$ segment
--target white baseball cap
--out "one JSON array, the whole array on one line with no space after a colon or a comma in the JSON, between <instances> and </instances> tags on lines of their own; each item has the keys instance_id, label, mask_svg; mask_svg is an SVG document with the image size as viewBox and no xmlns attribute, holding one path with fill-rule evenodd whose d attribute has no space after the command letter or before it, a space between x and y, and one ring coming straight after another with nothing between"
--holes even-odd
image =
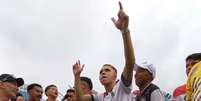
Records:
<instances>
[{"instance_id":1,"label":"white baseball cap","mask_svg":"<svg viewBox=\"0 0 201 101\"><path fill-rule=\"evenodd\" d=\"M146 61L141 64L139 65L136 64L134 68L136 68L133 70L137 70L135 69L140 68L148 70L152 75L153 79L154 79L156 74L156 70L154 66L152 65L154 64L151 64Z\"/></svg>"}]
</instances>

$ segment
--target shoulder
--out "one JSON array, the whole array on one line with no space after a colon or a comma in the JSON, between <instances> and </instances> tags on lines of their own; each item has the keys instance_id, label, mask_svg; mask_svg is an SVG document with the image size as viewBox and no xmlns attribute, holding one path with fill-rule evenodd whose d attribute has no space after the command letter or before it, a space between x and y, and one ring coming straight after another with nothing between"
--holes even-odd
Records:
<instances>
[{"instance_id":1,"label":"shoulder","mask_svg":"<svg viewBox=\"0 0 201 101\"><path fill-rule=\"evenodd\" d=\"M191 69L189 73L188 78L191 78L199 76L201 73L201 61L197 63L191 68Z\"/></svg>"},{"instance_id":2,"label":"shoulder","mask_svg":"<svg viewBox=\"0 0 201 101\"><path fill-rule=\"evenodd\" d=\"M150 84L150 85L147 89L147 94L148 92L151 96L152 97L156 97L154 96L158 97L162 96L162 93L159 87L154 84Z\"/></svg>"},{"instance_id":3,"label":"shoulder","mask_svg":"<svg viewBox=\"0 0 201 101\"><path fill-rule=\"evenodd\" d=\"M128 86L126 86L124 82L124 78L122 75L121 78L116 84L114 88L115 90L113 91L118 91L127 93L131 93L132 89L132 84Z\"/></svg>"},{"instance_id":4,"label":"shoulder","mask_svg":"<svg viewBox=\"0 0 201 101\"><path fill-rule=\"evenodd\" d=\"M161 101L165 101L165 98L160 90L161 89L158 89L154 90L151 94L151 101L155 101L156 100Z\"/></svg>"},{"instance_id":5,"label":"shoulder","mask_svg":"<svg viewBox=\"0 0 201 101\"><path fill-rule=\"evenodd\" d=\"M92 101L102 101L106 95L104 94L106 93L100 93L102 94L98 94L94 95L96 94L91 95L91 97Z\"/></svg>"},{"instance_id":6,"label":"shoulder","mask_svg":"<svg viewBox=\"0 0 201 101\"><path fill-rule=\"evenodd\" d=\"M156 85L152 83L151 83L148 88L149 89L152 91L159 89L160 88Z\"/></svg>"}]
</instances>

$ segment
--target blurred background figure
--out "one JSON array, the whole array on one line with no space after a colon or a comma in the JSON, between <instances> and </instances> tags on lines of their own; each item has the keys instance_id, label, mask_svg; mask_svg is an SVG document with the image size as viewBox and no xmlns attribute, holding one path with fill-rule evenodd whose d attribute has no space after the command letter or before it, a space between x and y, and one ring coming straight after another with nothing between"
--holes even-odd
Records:
<instances>
[{"instance_id":1,"label":"blurred background figure","mask_svg":"<svg viewBox=\"0 0 201 101\"><path fill-rule=\"evenodd\" d=\"M68 89L64 97L61 101L78 101L76 99L75 90L73 88L69 88L71 89Z\"/></svg>"},{"instance_id":2,"label":"blurred background figure","mask_svg":"<svg viewBox=\"0 0 201 101\"><path fill-rule=\"evenodd\" d=\"M28 101L41 101L43 92L42 86L40 84L34 83L32 84L30 84L27 88L27 92L28 90L29 97Z\"/></svg>"},{"instance_id":3,"label":"blurred background figure","mask_svg":"<svg viewBox=\"0 0 201 101\"><path fill-rule=\"evenodd\" d=\"M56 100L58 96L58 89L56 85L50 85L46 87L45 90L45 95L47 96L47 100L45 101L56 101Z\"/></svg>"},{"instance_id":4,"label":"blurred background figure","mask_svg":"<svg viewBox=\"0 0 201 101\"><path fill-rule=\"evenodd\" d=\"M15 99L11 99L11 101L25 101L25 100L22 94L18 93L17 94Z\"/></svg>"},{"instance_id":5,"label":"blurred background figure","mask_svg":"<svg viewBox=\"0 0 201 101\"><path fill-rule=\"evenodd\" d=\"M11 99L15 99L19 90L18 87L22 86L24 84L24 80L21 78L15 78L13 75L9 74L3 74L1 75L0 76L0 101L9 101Z\"/></svg>"}]
</instances>

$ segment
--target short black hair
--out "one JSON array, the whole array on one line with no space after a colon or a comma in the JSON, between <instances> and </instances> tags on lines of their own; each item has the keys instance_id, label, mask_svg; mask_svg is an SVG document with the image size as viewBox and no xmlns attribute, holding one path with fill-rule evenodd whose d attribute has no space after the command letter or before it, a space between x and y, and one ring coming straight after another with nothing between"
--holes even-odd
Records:
<instances>
[{"instance_id":1,"label":"short black hair","mask_svg":"<svg viewBox=\"0 0 201 101\"><path fill-rule=\"evenodd\" d=\"M109 64L105 64L102 66L108 66L111 67L117 74L117 70L113 65Z\"/></svg>"},{"instance_id":2,"label":"short black hair","mask_svg":"<svg viewBox=\"0 0 201 101\"><path fill-rule=\"evenodd\" d=\"M42 88L42 86L41 85L36 83L31 83L33 84L28 85L27 90L28 92L34 88L34 87L38 87Z\"/></svg>"},{"instance_id":3,"label":"short black hair","mask_svg":"<svg viewBox=\"0 0 201 101\"><path fill-rule=\"evenodd\" d=\"M71 88L67 90L67 93L71 92L75 93L75 90Z\"/></svg>"},{"instance_id":4,"label":"short black hair","mask_svg":"<svg viewBox=\"0 0 201 101\"><path fill-rule=\"evenodd\" d=\"M16 96L19 97L17 96L22 96L23 98L23 95L22 94L18 92Z\"/></svg>"},{"instance_id":5,"label":"short black hair","mask_svg":"<svg viewBox=\"0 0 201 101\"><path fill-rule=\"evenodd\" d=\"M69 88L66 93L64 97L61 101L63 101L68 98L68 93L74 93L75 95L75 90L73 88Z\"/></svg>"},{"instance_id":6,"label":"short black hair","mask_svg":"<svg viewBox=\"0 0 201 101\"><path fill-rule=\"evenodd\" d=\"M91 79L87 77L80 77L80 80L86 82L89 86L90 90L94 89L93 88L93 85Z\"/></svg>"},{"instance_id":7,"label":"short black hair","mask_svg":"<svg viewBox=\"0 0 201 101\"><path fill-rule=\"evenodd\" d=\"M188 59L197 60L201 60L201 53L192 53L194 54L189 54L191 55L187 56L186 61L190 60Z\"/></svg>"},{"instance_id":8,"label":"short black hair","mask_svg":"<svg viewBox=\"0 0 201 101\"><path fill-rule=\"evenodd\" d=\"M48 85L45 89L45 94L48 95L46 94L48 90L52 87L58 87L56 85L52 84L50 85Z\"/></svg>"}]
</instances>

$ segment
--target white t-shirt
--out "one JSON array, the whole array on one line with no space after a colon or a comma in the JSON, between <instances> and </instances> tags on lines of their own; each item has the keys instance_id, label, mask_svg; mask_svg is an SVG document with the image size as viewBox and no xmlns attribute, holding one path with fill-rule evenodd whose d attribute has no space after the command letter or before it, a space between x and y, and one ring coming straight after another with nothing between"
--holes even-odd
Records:
<instances>
[{"instance_id":1,"label":"white t-shirt","mask_svg":"<svg viewBox=\"0 0 201 101\"><path fill-rule=\"evenodd\" d=\"M112 91L113 92L109 92L106 96L106 94L103 94L93 95L94 101L131 101L131 97L130 95L132 88L131 86L127 87L126 87L122 81L122 79L118 82L117 82Z\"/></svg>"}]
</instances>

